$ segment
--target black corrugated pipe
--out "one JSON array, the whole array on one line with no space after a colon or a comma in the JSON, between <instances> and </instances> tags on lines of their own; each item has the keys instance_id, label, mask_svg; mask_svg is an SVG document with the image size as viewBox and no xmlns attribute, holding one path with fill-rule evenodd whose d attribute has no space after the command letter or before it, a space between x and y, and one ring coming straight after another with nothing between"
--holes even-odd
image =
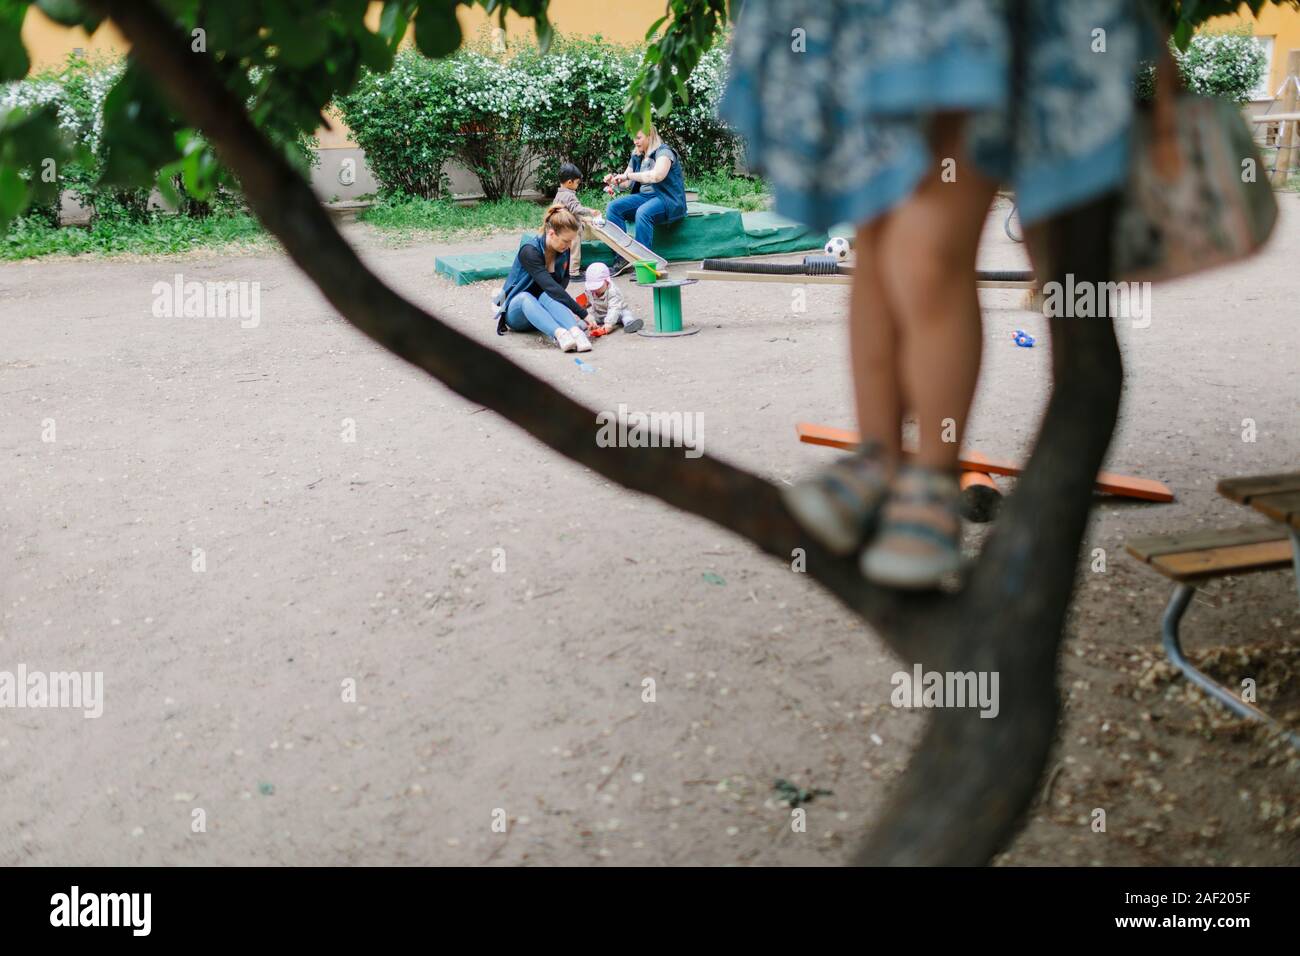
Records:
<instances>
[{"instance_id":1,"label":"black corrugated pipe","mask_svg":"<svg viewBox=\"0 0 1300 956\"><path fill-rule=\"evenodd\" d=\"M851 274L832 256L810 256L801 263L777 263L730 259L706 259L702 261L702 269L708 271L774 275L816 275ZM976 279L982 281L1031 281L1035 278L1031 270L977 270Z\"/></svg>"}]
</instances>

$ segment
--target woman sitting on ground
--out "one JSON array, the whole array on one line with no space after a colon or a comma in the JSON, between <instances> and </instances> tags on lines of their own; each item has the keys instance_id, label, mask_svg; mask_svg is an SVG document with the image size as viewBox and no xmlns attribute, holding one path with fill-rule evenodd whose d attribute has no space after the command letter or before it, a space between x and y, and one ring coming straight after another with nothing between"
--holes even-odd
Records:
<instances>
[{"instance_id":1,"label":"woman sitting on ground","mask_svg":"<svg viewBox=\"0 0 1300 956\"><path fill-rule=\"evenodd\" d=\"M639 243L652 250L655 225L675 222L685 217L687 209L684 181L679 159L674 151L663 143L655 127L651 126L634 137L635 148L626 170L620 174L609 174L604 177L604 184L614 190L629 185L633 190L632 194L615 199L607 206L606 219L627 230L626 223L630 218L635 221L634 237ZM618 275L627 270L630 264L620 258L614 262L613 274Z\"/></svg>"},{"instance_id":2,"label":"woman sitting on ground","mask_svg":"<svg viewBox=\"0 0 1300 956\"><path fill-rule=\"evenodd\" d=\"M569 250L580 228L577 218L558 202L547 209L539 235L523 242L519 248L503 289L494 300L498 321L497 332L537 330L551 338L564 351L591 351L591 343L585 334L587 311L565 291L569 281Z\"/></svg>"}]
</instances>

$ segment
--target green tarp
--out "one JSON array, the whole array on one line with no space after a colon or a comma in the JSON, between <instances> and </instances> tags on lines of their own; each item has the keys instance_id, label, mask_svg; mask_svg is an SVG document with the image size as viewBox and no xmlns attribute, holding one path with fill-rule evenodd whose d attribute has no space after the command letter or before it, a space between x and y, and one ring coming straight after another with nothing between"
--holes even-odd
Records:
<instances>
[{"instance_id":1,"label":"green tarp","mask_svg":"<svg viewBox=\"0 0 1300 956\"><path fill-rule=\"evenodd\" d=\"M742 215L744 232L747 240L747 250L743 255L761 255L804 251L823 248L830 237L826 233L817 231L771 212L749 212Z\"/></svg>"},{"instance_id":2,"label":"green tarp","mask_svg":"<svg viewBox=\"0 0 1300 956\"><path fill-rule=\"evenodd\" d=\"M688 204L688 216L676 223L656 228L654 250L670 261L699 261L706 258L728 258L804 251L822 248L829 236L769 212L742 213L732 208L694 202ZM505 278L515 257L512 251L440 256L435 263L436 272L450 276L458 285ZM583 242L583 263L612 262L615 253L601 242L588 240Z\"/></svg>"}]
</instances>

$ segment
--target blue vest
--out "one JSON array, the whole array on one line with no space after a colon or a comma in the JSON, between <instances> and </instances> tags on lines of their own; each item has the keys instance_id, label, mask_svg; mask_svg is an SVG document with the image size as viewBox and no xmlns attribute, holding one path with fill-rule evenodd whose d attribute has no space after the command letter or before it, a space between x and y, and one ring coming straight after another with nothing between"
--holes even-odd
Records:
<instances>
[{"instance_id":1,"label":"blue vest","mask_svg":"<svg viewBox=\"0 0 1300 956\"><path fill-rule=\"evenodd\" d=\"M667 175L662 181L650 184L655 193L663 200L667 214L666 222L673 222L684 217L687 212L687 205L680 157L675 156ZM631 157L630 164L634 172L641 172L643 158L634 152ZM648 170L653 170L657 149L643 159Z\"/></svg>"},{"instance_id":2,"label":"blue vest","mask_svg":"<svg viewBox=\"0 0 1300 956\"><path fill-rule=\"evenodd\" d=\"M505 317L513 298L531 286L533 279L523 266L517 253L505 283L503 293L497 304L497 334L504 334L508 329L505 322ZM566 285L570 255L567 250L556 256L553 275L561 285ZM546 252L544 235L531 234L521 238L519 249L531 243L545 258Z\"/></svg>"}]
</instances>

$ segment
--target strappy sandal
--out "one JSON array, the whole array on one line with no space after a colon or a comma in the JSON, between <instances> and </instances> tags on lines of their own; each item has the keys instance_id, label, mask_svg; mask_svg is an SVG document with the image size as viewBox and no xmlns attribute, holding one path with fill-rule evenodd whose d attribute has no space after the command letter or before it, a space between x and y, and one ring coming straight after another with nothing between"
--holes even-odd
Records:
<instances>
[{"instance_id":1,"label":"strappy sandal","mask_svg":"<svg viewBox=\"0 0 1300 956\"><path fill-rule=\"evenodd\" d=\"M870 536L889 488L889 474L878 443L873 443L854 454L842 457L818 474L783 489L784 501L801 526L830 551L840 557L855 553Z\"/></svg>"},{"instance_id":2,"label":"strappy sandal","mask_svg":"<svg viewBox=\"0 0 1300 956\"><path fill-rule=\"evenodd\" d=\"M879 533L861 557L860 568L864 576L874 583L894 588L921 590L936 587L943 576L958 570L961 562L960 488L954 474L914 465L902 467L892 484L881 514Z\"/></svg>"}]
</instances>

